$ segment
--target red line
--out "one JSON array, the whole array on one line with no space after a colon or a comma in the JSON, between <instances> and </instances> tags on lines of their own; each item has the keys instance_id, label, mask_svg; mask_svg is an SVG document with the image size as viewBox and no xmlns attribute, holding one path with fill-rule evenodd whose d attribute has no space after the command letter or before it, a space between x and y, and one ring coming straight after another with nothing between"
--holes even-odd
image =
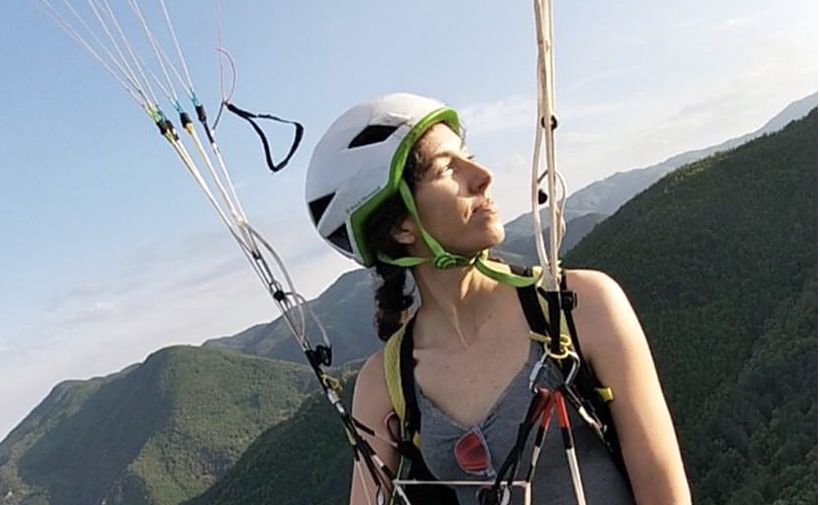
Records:
<instances>
[{"instance_id":1,"label":"red line","mask_svg":"<svg viewBox=\"0 0 820 505\"><path fill-rule=\"evenodd\" d=\"M555 406L555 396L550 396L543 410L541 422L541 426L545 432L548 428L554 406Z\"/></svg>"},{"instance_id":2,"label":"red line","mask_svg":"<svg viewBox=\"0 0 820 505\"><path fill-rule=\"evenodd\" d=\"M559 391L555 391L552 396L556 396L555 403L557 404L559 419L559 423L562 428L569 428L570 424L566 407L563 395Z\"/></svg>"}]
</instances>

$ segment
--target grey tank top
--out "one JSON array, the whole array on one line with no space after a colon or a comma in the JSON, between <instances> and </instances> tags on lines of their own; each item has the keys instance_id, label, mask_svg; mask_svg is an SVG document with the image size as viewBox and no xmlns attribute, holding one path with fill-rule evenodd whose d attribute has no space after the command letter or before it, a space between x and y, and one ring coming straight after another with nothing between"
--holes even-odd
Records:
<instances>
[{"instance_id":1,"label":"grey tank top","mask_svg":"<svg viewBox=\"0 0 820 505\"><path fill-rule=\"evenodd\" d=\"M458 480L485 481L494 479L499 468L514 444L519 424L523 418L532 398L527 386L530 370L540 356L540 344L532 343L528 361L508 385L484 420L474 426L463 426L456 422L434 405L415 384L421 418L420 430L422 455L431 472L439 480ZM569 404L568 409L586 498L588 505L634 505L634 499L630 488L600 440ZM553 414L536 469L532 485L532 505L576 505L576 501L557 419ZM455 457L455 444L471 429L481 438L490 455L491 463L490 468L480 473L473 469L470 474L460 466ZM454 486L460 505L478 505L477 486ZM515 480L524 480L532 453L536 429L532 429ZM511 504L523 504L523 490L516 488L511 493Z\"/></svg>"}]
</instances>

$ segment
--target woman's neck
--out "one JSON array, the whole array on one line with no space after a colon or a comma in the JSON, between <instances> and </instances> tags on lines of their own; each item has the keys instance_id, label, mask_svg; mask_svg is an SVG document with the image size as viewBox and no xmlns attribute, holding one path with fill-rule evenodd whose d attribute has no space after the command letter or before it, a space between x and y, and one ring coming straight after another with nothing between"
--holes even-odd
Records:
<instances>
[{"instance_id":1,"label":"woman's neck","mask_svg":"<svg viewBox=\"0 0 820 505\"><path fill-rule=\"evenodd\" d=\"M479 330L489 317L493 300L492 294L498 289L500 283L485 276L472 266L459 268L439 269L429 263L413 268L413 275L419 290L421 301L416 324L421 326L425 331L419 332L419 338L416 342L419 347L457 345L468 348L478 335ZM446 338L449 334L456 339Z\"/></svg>"}]
</instances>

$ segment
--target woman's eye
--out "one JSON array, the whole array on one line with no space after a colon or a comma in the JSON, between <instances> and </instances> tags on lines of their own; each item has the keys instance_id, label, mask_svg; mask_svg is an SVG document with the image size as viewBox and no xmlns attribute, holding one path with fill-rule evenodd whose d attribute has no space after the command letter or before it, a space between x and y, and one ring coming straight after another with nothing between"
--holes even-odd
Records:
<instances>
[{"instance_id":1,"label":"woman's eye","mask_svg":"<svg viewBox=\"0 0 820 505\"><path fill-rule=\"evenodd\" d=\"M449 174L453 171L453 167L449 165L447 165L442 168L438 173L439 176L444 176Z\"/></svg>"}]
</instances>

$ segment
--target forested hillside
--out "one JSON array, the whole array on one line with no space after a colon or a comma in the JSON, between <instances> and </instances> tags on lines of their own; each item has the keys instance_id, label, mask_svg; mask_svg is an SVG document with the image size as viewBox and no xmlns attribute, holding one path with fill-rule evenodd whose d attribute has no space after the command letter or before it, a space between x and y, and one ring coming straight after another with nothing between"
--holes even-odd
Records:
<instances>
[{"instance_id":1,"label":"forested hillside","mask_svg":"<svg viewBox=\"0 0 820 505\"><path fill-rule=\"evenodd\" d=\"M317 394L307 399L295 415L262 434L250 447L231 471L204 494L182 505L202 505L213 504L340 505L348 503L347 494L350 481L352 451L336 414L323 395ZM354 383L353 378L345 382L345 402L349 407Z\"/></svg>"},{"instance_id":2,"label":"forested hillside","mask_svg":"<svg viewBox=\"0 0 820 505\"><path fill-rule=\"evenodd\" d=\"M604 269L622 283L643 319L679 430L697 503L816 503L817 344L817 110L778 133L693 164L670 175L601 224L566 257L566 265Z\"/></svg>"},{"instance_id":3,"label":"forested hillside","mask_svg":"<svg viewBox=\"0 0 820 505\"><path fill-rule=\"evenodd\" d=\"M229 352L189 347L171 347L154 353L143 363L113 376L89 381L77 381L58 385L51 393L0 446L0 502L4 505L82 505L106 503L172 505L202 492L230 468L253 440L270 425L286 418L296 410L307 393L315 389L315 378L307 367Z\"/></svg>"}]
</instances>

